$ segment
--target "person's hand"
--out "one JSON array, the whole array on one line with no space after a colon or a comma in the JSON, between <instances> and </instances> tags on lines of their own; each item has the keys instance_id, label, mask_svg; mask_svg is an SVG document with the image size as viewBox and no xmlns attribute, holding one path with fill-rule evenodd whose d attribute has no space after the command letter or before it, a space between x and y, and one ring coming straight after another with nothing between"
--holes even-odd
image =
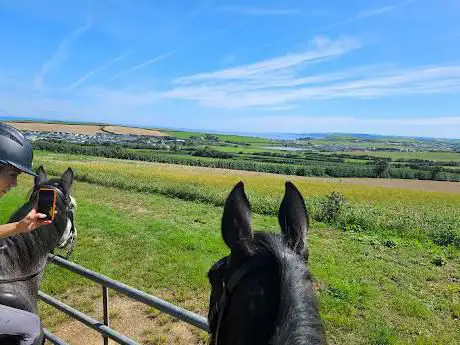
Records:
<instances>
[{"instance_id":1,"label":"person's hand","mask_svg":"<svg viewBox=\"0 0 460 345\"><path fill-rule=\"evenodd\" d=\"M17 223L17 232L20 233L25 233L30 232L41 226L47 225L53 222L50 220L46 220L46 215L41 213L37 213L35 209L32 209L22 220Z\"/></svg>"}]
</instances>

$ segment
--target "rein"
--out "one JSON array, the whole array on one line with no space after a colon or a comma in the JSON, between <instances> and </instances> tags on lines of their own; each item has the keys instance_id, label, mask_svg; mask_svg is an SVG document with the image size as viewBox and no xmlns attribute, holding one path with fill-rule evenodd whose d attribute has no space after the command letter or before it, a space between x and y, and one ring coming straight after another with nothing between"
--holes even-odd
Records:
<instances>
[{"instance_id":1,"label":"rein","mask_svg":"<svg viewBox=\"0 0 460 345\"><path fill-rule=\"evenodd\" d=\"M24 276L15 278L5 279L0 279L0 284L13 283L13 282L26 281L34 278L39 275L42 271L42 269L40 269L40 270L34 273Z\"/></svg>"},{"instance_id":2,"label":"rein","mask_svg":"<svg viewBox=\"0 0 460 345\"><path fill-rule=\"evenodd\" d=\"M236 270L230 277L227 282L222 280L222 290L223 292L220 298L214 305L210 313L210 321L214 320L218 311L217 327L216 329L215 340L215 345L218 345L219 333L220 328L224 313L228 302L232 294L240 282L253 271L261 267L268 265L266 261L262 261L261 259L256 259L243 265ZM229 259L227 257L222 259L216 263L216 267L224 265L228 265Z\"/></svg>"},{"instance_id":3,"label":"rein","mask_svg":"<svg viewBox=\"0 0 460 345\"><path fill-rule=\"evenodd\" d=\"M51 251L52 256L58 256L67 259L73 250L73 245L76 235L75 236L74 216L70 198L67 198L62 191L54 186L48 185L37 187L33 189L29 202L35 196L39 188L45 187L54 189L63 201L65 208L65 212L67 219L67 223L65 232L70 231L70 235L68 239L59 243L57 247L61 248L65 246L69 247L65 256L58 255L54 254L54 247ZM37 271L31 274L25 275L21 277L12 278L6 279L0 279L0 284L4 284L17 282L22 281L27 281L32 279L39 275L44 269L44 266ZM71 224L69 229L67 230L69 221Z\"/></svg>"}]
</instances>

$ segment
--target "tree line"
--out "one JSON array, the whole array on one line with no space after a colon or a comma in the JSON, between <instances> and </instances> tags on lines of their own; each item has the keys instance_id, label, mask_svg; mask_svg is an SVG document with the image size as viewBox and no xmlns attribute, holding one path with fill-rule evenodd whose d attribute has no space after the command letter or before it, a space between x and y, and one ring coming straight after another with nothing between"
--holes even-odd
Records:
<instances>
[{"instance_id":1,"label":"tree line","mask_svg":"<svg viewBox=\"0 0 460 345\"><path fill-rule=\"evenodd\" d=\"M391 178L456 181L460 181L460 175L454 172L444 171L439 167L420 169L415 169L408 167L392 167L387 160L379 160L371 164L365 164L313 161L296 162L292 165L288 162L263 162L256 161L250 157L244 158L238 156L217 151L194 151L199 153L185 155L178 153L169 153L150 151L140 151L129 149L116 145L109 146L67 143L38 140L33 142L34 149L63 153L133 160L207 167L252 171L301 176L348 177L386 177ZM219 157L213 157L214 152L218 153Z\"/></svg>"}]
</instances>

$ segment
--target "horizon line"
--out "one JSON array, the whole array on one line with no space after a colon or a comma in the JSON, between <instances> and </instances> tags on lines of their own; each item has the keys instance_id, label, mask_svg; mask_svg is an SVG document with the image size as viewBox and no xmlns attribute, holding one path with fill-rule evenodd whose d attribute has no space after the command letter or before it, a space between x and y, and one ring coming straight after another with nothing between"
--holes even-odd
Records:
<instances>
[{"instance_id":1,"label":"horizon line","mask_svg":"<svg viewBox=\"0 0 460 345\"><path fill-rule=\"evenodd\" d=\"M413 135L401 135L377 133L367 132L359 133L335 131L307 132L286 132L258 131L244 131L218 130L216 129L208 130L197 128L171 127L157 126L149 126L126 123L122 123L110 122L112 123L93 122L81 120L58 120L54 119L22 117L2 116L0 114L0 121L18 122L23 121L49 123L69 123L69 125L76 125L80 124L89 125L113 125L126 127L168 131L183 131L197 133L205 133L227 135L233 135L246 136L261 137L261 135L294 135L298 136L319 135L364 135L395 138L423 139L460 140L460 137L456 138L450 137L421 136Z\"/></svg>"}]
</instances>

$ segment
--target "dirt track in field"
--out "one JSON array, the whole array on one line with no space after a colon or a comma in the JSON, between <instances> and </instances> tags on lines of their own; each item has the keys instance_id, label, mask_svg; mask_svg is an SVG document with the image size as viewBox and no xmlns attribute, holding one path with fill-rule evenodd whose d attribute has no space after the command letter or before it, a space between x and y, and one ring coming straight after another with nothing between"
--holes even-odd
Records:
<instances>
[{"instance_id":1,"label":"dirt track in field","mask_svg":"<svg viewBox=\"0 0 460 345\"><path fill-rule=\"evenodd\" d=\"M400 188L404 189L421 190L434 192L451 193L456 193L460 194L460 182L437 181L423 180L390 179L352 178L346 178L342 179L343 183L355 184L360 185L366 185L378 187Z\"/></svg>"},{"instance_id":2,"label":"dirt track in field","mask_svg":"<svg viewBox=\"0 0 460 345\"><path fill-rule=\"evenodd\" d=\"M126 134L153 136L166 136L166 134L156 130L116 126L88 125L55 124L51 123L18 122L5 122L20 130L24 130L48 132L59 132L81 134L94 134L101 133Z\"/></svg>"}]
</instances>

